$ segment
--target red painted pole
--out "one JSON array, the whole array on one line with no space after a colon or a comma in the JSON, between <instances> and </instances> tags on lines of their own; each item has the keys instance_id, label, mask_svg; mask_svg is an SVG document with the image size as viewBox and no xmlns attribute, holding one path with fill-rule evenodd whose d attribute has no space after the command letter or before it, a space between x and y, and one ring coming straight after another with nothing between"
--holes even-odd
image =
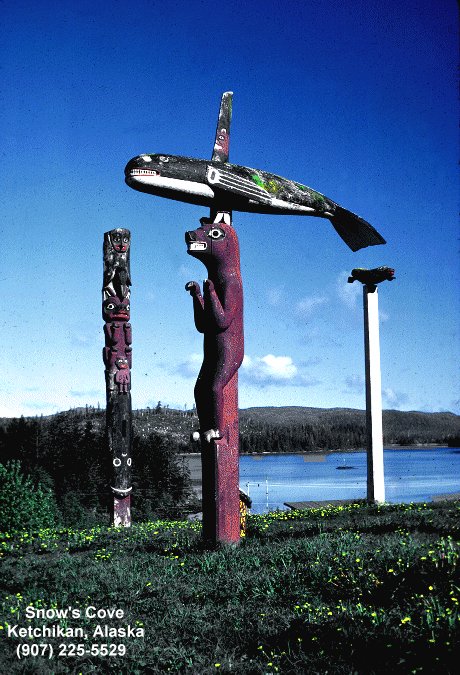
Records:
<instances>
[{"instance_id":1,"label":"red painted pole","mask_svg":"<svg viewBox=\"0 0 460 675\"><path fill-rule=\"evenodd\" d=\"M203 218L201 228L185 233L189 254L199 259L207 266L208 278L204 284L203 296L197 282L189 282L186 287L193 299L195 324L198 331L204 334L204 355L203 362L195 387L195 398L200 427L196 435L201 442L202 474L203 537L209 544L226 543L238 544L240 539L239 486L238 373L244 354L242 282L240 268L238 238L230 222L230 214L218 214L214 220Z\"/></svg>"}]
</instances>

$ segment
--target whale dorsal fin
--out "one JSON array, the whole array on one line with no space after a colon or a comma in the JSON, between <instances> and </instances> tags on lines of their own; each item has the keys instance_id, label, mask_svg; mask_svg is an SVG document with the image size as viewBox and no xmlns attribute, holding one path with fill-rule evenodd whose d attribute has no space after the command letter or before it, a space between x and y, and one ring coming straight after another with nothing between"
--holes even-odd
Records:
<instances>
[{"instance_id":1,"label":"whale dorsal fin","mask_svg":"<svg viewBox=\"0 0 460 675\"><path fill-rule=\"evenodd\" d=\"M232 100L233 92L224 92L222 96L216 132L215 141L212 157L212 161L227 162L229 157L230 128L232 112Z\"/></svg>"}]
</instances>

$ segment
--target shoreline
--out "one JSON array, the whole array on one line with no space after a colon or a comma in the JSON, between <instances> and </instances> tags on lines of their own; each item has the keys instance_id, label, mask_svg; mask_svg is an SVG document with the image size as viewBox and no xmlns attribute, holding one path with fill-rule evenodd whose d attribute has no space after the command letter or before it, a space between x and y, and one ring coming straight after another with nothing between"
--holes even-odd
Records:
<instances>
[{"instance_id":1,"label":"shoreline","mask_svg":"<svg viewBox=\"0 0 460 675\"><path fill-rule=\"evenodd\" d=\"M356 458L357 462L365 462L366 451L362 449L357 450L320 452L262 453L246 453L241 455L241 457L247 457L252 459L247 466L256 466L257 460L271 462L270 457L276 458L277 463L289 462L289 456L297 456L302 457L303 462L318 463L326 462L329 456L334 452L338 452L343 455L343 459L336 458L336 462L343 462L345 466L339 466L335 468L350 468L345 465L350 463L350 457L347 463L346 455L357 452L361 455L360 459ZM200 453L180 453L182 463L187 467L190 477L191 487L196 498L202 498L202 465ZM386 449L391 452L403 449L407 451L407 461L410 461L410 452L414 450L434 450L447 447L445 445L428 444L424 445L412 445L408 446L392 445L386 446ZM458 499L456 491L442 493L442 487L440 489L433 486L433 490L436 494L430 498L430 501L435 501L449 499ZM443 451L439 457L445 457L449 454ZM418 456L420 461L423 461L423 454ZM283 460L277 459L284 456ZM287 501L298 501L292 499Z\"/></svg>"},{"instance_id":2,"label":"shoreline","mask_svg":"<svg viewBox=\"0 0 460 675\"><path fill-rule=\"evenodd\" d=\"M359 452L366 452L366 448L361 447L359 448L343 448L327 450L314 450L306 451L306 450L282 452L250 452L240 453L240 456L250 456L289 455L322 456L328 455L334 453L343 453L343 454ZM440 448L445 448L450 447L445 444L437 443L429 443L425 444L409 444L405 445L395 444L385 444L383 450L422 450L426 449L428 450ZM186 453L178 453L180 457L201 457L201 452L188 452ZM456 449L456 446L452 446L452 449Z\"/></svg>"}]
</instances>

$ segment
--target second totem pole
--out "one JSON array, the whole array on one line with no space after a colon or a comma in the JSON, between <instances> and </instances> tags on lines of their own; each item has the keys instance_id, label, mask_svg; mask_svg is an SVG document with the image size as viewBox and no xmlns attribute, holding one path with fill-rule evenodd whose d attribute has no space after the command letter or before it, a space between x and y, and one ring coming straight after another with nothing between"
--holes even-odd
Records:
<instances>
[{"instance_id":1,"label":"second totem pole","mask_svg":"<svg viewBox=\"0 0 460 675\"><path fill-rule=\"evenodd\" d=\"M129 527L131 523L131 513L132 415L130 370L132 361L132 337L130 320L130 246L131 238L129 230L118 228L105 233L103 250L104 270L102 297L102 313L105 323L104 327L105 345L103 349L103 357L105 368L107 407L106 412L106 438L108 461L111 465L111 489L113 496L112 522L114 526Z\"/></svg>"},{"instance_id":2,"label":"second totem pole","mask_svg":"<svg viewBox=\"0 0 460 675\"><path fill-rule=\"evenodd\" d=\"M240 543L239 492L239 436L238 413L238 371L244 355L243 318L243 298L238 239L235 231L230 223L230 214L219 214L213 219L201 218L201 227L193 231L187 231L185 237L189 254L203 262L207 268L208 278L204 283L203 293L195 280L187 283L186 288L192 295L195 326L204 336L204 355L203 362L195 387L195 398L200 428L193 437L201 442L202 479L203 538L210 543Z\"/></svg>"}]
</instances>

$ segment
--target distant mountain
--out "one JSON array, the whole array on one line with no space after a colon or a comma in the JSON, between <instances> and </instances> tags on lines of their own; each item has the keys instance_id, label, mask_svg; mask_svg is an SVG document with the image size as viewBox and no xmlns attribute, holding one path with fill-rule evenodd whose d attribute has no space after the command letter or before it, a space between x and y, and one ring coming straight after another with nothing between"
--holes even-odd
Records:
<instances>
[{"instance_id":1,"label":"distant mountain","mask_svg":"<svg viewBox=\"0 0 460 675\"><path fill-rule=\"evenodd\" d=\"M303 407L254 407L240 411L240 427L244 441L245 434L253 434L257 428L261 434L270 434L270 430L277 430L277 434L293 436L293 445L300 442L302 448L308 443L311 448L326 449L348 449L364 447L366 442L365 430L366 422L366 414L364 410L341 408L326 409ZM396 444L402 445L423 444L447 444L460 436L460 416L449 412L433 413L410 411L383 410L383 427L384 441L385 445ZM302 432L306 439L302 439Z\"/></svg>"},{"instance_id":2,"label":"distant mountain","mask_svg":"<svg viewBox=\"0 0 460 675\"><path fill-rule=\"evenodd\" d=\"M247 424L260 423L276 426L286 426L309 423L329 426L337 424L348 424L365 425L366 415L364 410L344 408L332 408L328 409L294 406L288 407L256 407L240 410L240 420ZM394 435L400 433L414 434L424 432L435 434L447 434L458 433L460 426L460 416L450 412L432 413L413 411L383 410L383 422L384 434Z\"/></svg>"},{"instance_id":3,"label":"distant mountain","mask_svg":"<svg viewBox=\"0 0 460 675\"><path fill-rule=\"evenodd\" d=\"M241 452L276 452L309 451L362 448L365 444L365 410L338 408L327 409L306 407L254 407L240 410ZM460 437L460 416L448 412L440 413L430 413L411 411L384 410L383 416L384 443L401 445L434 443L447 444L449 440ZM198 451L198 446L189 442L191 432L198 428L198 418L193 410L180 411L159 405L155 408L150 408L133 411L134 432L141 436L147 436L153 432L168 436L177 446L178 451ZM45 430L51 424L65 427L67 423L81 425L82 429L90 420L95 431L104 429L106 411L87 406L47 416L26 418ZM0 418L0 427L7 430L16 418Z\"/></svg>"}]
</instances>

